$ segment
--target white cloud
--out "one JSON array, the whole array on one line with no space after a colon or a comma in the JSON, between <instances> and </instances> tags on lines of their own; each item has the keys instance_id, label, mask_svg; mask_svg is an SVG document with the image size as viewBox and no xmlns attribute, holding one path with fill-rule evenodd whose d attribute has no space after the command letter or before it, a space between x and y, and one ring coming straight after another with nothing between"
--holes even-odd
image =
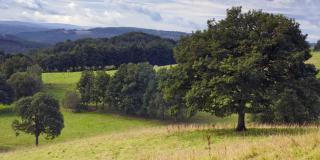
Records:
<instances>
[{"instance_id":1,"label":"white cloud","mask_svg":"<svg viewBox=\"0 0 320 160\"><path fill-rule=\"evenodd\" d=\"M320 0L56 0L52 1L46 0L0 0L0 19L7 20L36 21L42 22L65 23L87 26L128 26L170 30L176 30L190 32L194 30L202 29L206 28L206 20L213 18L218 20L225 17L225 10L233 6L243 6L244 11L252 9L262 9L267 12L280 13L295 19L300 23L304 33L309 33L309 40L314 41L320 37L320 15L318 11L320 4Z\"/></svg>"}]
</instances>

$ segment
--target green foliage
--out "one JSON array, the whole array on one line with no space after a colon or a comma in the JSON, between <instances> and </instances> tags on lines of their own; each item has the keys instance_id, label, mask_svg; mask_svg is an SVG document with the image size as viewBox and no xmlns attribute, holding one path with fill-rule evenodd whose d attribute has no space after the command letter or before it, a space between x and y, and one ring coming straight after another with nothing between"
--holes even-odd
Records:
<instances>
[{"instance_id":1,"label":"green foliage","mask_svg":"<svg viewBox=\"0 0 320 160\"><path fill-rule=\"evenodd\" d=\"M300 80L303 82L307 79L317 84L315 76L317 72L312 65L307 65L303 62L311 57L308 44L306 41L306 35L302 34L298 23L281 15L276 15L253 10L243 14L240 7L235 7L228 10L226 18L217 22L213 20L208 21L208 29L204 31L199 31L186 38L181 39L174 53L177 62L181 69L181 77L187 76L187 79L183 78L182 82L188 82L192 85L184 85L182 89L188 89L185 99L188 106L212 113L218 116L223 116L238 113L239 117L237 130L241 131L246 129L244 121L245 113L256 113L264 110L273 104L272 95L278 95L284 91L284 88L292 89L291 83ZM299 93L299 97L309 99L310 97ZM318 96L319 92L315 89L313 92ZM306 104L300 104L306 107ZM311 89L315 88L307 87Z\"/></svg>"},{"instance_id":2,"label":"green foliage","mask_svg":"<svg viewBox=\"0 0 320 160\"><path fill-rule=\"evenodd\" d=\"M67 109L69 109L74 112L80 112L82 108L81 101L80 97L78 93L73 91L70 91L66 92L64 99L62 101L62 105Z\"/></svg>"},{"instance_id":3,"label":"green foliage","mask_svg":"<svg viewBox=\"0 0 320 160\"><path fill-rule=\"evenodd\" d=\"M77 88L81 96L81 102L86 105L91 102L94 101L94 82L95 76L93 71L83 71L81 74L80 80L77 84Z\"/></svg>"},{"instance_id":4,"label":"green foliage","mask_svg":"<svg viewBox=\"0 0 320 160\"><path fill-rule=\"evenodd\" d=\"M157 72L158 82L158 87L161 92L160 92L163 96L167 106L170 116L175 118L175 120L189 118L196 114L197 109L195 108L186 106L186 103L184 99L185 95L189 88L186 87L190 86L188 82L187 81L188 77L187 76L180 66L176 66L168 69L165 68L161 69Z\"/></svg>"},{"instance_id":5,"label":"green foliage","mask_svg":"<svg viewBox=\"0 0 320 160\"><path fill-rule=\"evenodd\" d=\"M111 77L104 71L98 71L97 73L96 71L96 76L94 80L94 88L95 86L94 93L94 97L96 103L103 103L103 107L104 105L105 99L109 83Z\"/></svg>"},{"instance_id":6,"label":"green foliage","mask_svg":"<svg viewBox=\"0 0 320 160\"><path fill-rule=\"evenodd\" d=\"M32 55L33 59L46 71L69 71L90 70L88 69L97 70L103 69L106 66L119 66L125 63L130 63L149 62L150 64L163 65L171 64L175 63L172 50L176 43L175 41L168 39L163 39L159 37L141 33L128 33L108 39L104 38L100 39L83 39L75 41L67 41L63 43L57 43L53 48L46 49Z\"/></svg>"},{"instance_id":7,"label":"green foliage","mask_svg":"<svg viewBox=\"0 0 320 160\"><path fill-rule=\"evenodd\" d=\"M143 97L150 81L155 78L155 72L153 68L150 64L145 63L135 64L129 63L131 64L127 64L121 65L116 73L113 78L112 78L108 87L107 98L107 103L118 110L127 114L146 116L148 115L148 111L143 107Z\"/></svg>"},{"instance_id":8,"label":"green foliage","mask_svg":"<svg viewBox=\"0 0 320 160\"><path fill-rule=\"evenodd\" d=\"M18 72L11 75L12 76L8 79L8 83L10 84L14 91L16 98L18 99L22 97L32 96L34 94L38 92L42 89L43 86L42 81L40 76L36 76L36 75L25 72Z\"/></svg>"},{"instance_id":9,"label":"green foliage","mask_svg":"<svg viewBox=\"0 0 320 160\"><path fill-rule=\"evenodd\" d=\"M4 76L0 75L0 103L4 104L8 104L12 102L13 102L14 98L14 92L10 85L6 82L6 80Z\"/></svg>"},{"instance_id":10,"label":"green foliage","mask_svg":"<svg viewBox=\"0 0 320 160\"><path fill-rule=\"evenodd\" d=\"M320 41L319 39L314 47L314 51L320 51Z\"/></svg>"},{"instance_id":11,"label":"green foliage","mask_svg":"<svg viewBox=\"0 0 320 160\"><path fill-rule=\"evenodd\" d=\"M31 59L28 57L24 55L14 55L12 56L6 57L3 64L1 63L2 64L1 68L1 72L8 78L13 74L17 72L25 72L28 67L32 66L33 63Z\"/></svg>"},{"instance_id":12,"label":"green foliage","mask_svg":"<svg viewBox=\"0 0 320 160\"><path fill-rule=\"evenodd\" d=\"M320 83L311 78L301 79L302 80L293 81L287 86L279 93L272 97L273 102L270 108L268 108L261 113L256 115L253 117L262 122L267 123L291 123L302 124L308 122L312 122L318 120L320 113L320 99L319 95L320 89Z\"/></svg>"},{"instance_id":13,"label":"green foliage","mask_svg":"<svg viewBox=\"0 0 320 160\"><path fill-rule=\"evenodd\" d=\"M38 93L31 97L26 97L19 100L15 105L15 110L18 115L21 119L17 119L13 121L12 126L18 136L20 131L23 132L34 135L36 139L35 145L38 145L38 138L40 134L44 134L47 139L53 139L60 135L62 128L63 130L64 124L63 117L59 110L59 102L49 95L44 93Z\"/></svg>"},{"instance_id":14,"label":"green foliage","mask_svg":"<svg viewBox=\"0 0 320 160\"><path fill-rule=\"evenodd\" d=\"M43 71L41 67L37 64L33 65L28 67L27 68L26 72L30 74L34 74L33 75L41 78L42 73Z\"/></svg>"}]
</instances>

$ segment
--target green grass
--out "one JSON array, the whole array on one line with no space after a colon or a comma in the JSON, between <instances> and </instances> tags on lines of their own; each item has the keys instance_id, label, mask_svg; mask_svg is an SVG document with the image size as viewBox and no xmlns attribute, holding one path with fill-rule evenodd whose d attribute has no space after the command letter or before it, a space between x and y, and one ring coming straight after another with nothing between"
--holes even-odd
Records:
<instances>
[{"instance_id":1,"label":"green grass","mask_svg":"<svg viewBox=\"0 0 320 160\"><path fill-rule=\"evenodd\" d=\"M312 57L307 61L306 62L306 63L313 64L314 64L317 69L320 69L320 52L312 52ZM320 73L318 73L317 77L319 80L320 76Z\"/></svg>"},{"instance_id":2,"label":"green grass","mask_svg":"<svg viewBox=\"0 0 320 160\"><path fill-rule=\"evenodd\" d=\"M42 75L42 79L45 85L44 88L45 91L51 94L55 97L60 100L64 97L66 92L75 90L76 86L76 83L80 80L81 74L81 72L57 72L53 73L43 73ZM115 70L110 70L112 71L107 71L108 74L112 76L117 71Z\"/></svg>"},{"instance_id":3,"label":"green grass","mask_svg":"<svg viewBox=\"0 0 320 160\"><path fill-rule=\"evenodd\" d=\"M77 113L63 112L65 123L65 127L62 132L60 136L52 141L45 140L43 137L40 141L40 144L54 143L68 140L85 138L86 137L94 136L107 133L120 132L135 129L153 127L162 125L162 123L158 121L154 120L149 120L147 121L143 119L126 117L117 115L107 114L101 114L92 112L86 113ZM23 133L16 137L15 132L12 130L11 125L12 121L17 117L11 112L11 106L1 106L0 111L0 125L1 131L0 138L0 152L5 150L16 149L16 148L30 146L34 144L34 136L30 135L23 134Z\"/></svg>"},{"instance_id":4,"label":"green grass","mask_svg":"<svg viewBox=\"0 0 320 160\"><path fill-rule=\"evenodd\" d=\"M312 56L306 63L314 64L316 67L316 68L320 69L320 52L312 52Z\"/></svg>"}]
</instances>

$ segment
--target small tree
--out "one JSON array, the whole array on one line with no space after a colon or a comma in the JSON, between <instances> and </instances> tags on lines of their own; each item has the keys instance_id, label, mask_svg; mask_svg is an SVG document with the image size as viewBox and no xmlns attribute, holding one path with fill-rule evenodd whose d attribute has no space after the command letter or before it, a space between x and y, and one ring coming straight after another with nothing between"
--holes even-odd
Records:
<instances>
[{"instance_id":1,"label":"small tree","mask_svg":"<svg viewBox=\"0 0 320 160\"><path fill-rule=\"evenodd\" d=\"M314 47L314 51L320 51L320 41L319 39Z\"/></svg>"},{"instance_id":2,"label":"small tree","mask_svg":"<svg viewBox=\"0 0 320 160\"><path fill-rule=\"evenodd\" d=\"M93 71L83 71L81 75L80 81L77 84L77 88L81 96L81 102L85 104L86 105L94 100L94 81L95 77Z\"/></svg>"},{"instance_id":3,"label":"small tree","mask_svg":"<svg viewBox=\"0 0 320 160\"><path fill-rule=\"evenodd\" d=\"M80 112L82 108L81 101L81 100L77 92L69 91L67 92L66 93L64 99L62 101L63 107L68 108L66 109L70 109L74 112Z\"/></svg>"},{"instance_id":4,"label":"small tree","mask_svg":"<svg viewBox=\"0 0 320 160\"><path fill-rule=\"evenodd\" d=\"M22 97L32 96L34 94L38 92L42 89L43 85L40 77L32 74L28 74L27 72L18 72L14 74L13 74L8 81L8 82L11 86L13 89L17 99L21 98Z\"/></svg>"},{"instance_id":5,"label":"small tree","mask_svg":"<svg viewBox=\"0 0 320 160\"><path fill-rule=\"evenodd\" d=\"M37 147L39 143L39 135L44 134L46 139L53 139L60 135L61 131L64 127L64 123L63 116L59 110L59 102L51 96L47 94L43 93L38 93L31 97L26 97L19 100L15 105L15 110L18 115L21 119L17 119L13 121L12 126L18 136L21 132L19 131L34 135L35 137L35 143Z\"/></svg>"}]
</instances>

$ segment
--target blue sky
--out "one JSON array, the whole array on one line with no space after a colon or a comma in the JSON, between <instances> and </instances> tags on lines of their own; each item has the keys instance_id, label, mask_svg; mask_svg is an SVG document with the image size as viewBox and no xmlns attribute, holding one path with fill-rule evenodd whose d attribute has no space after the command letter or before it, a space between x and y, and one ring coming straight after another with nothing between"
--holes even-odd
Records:
<instances>
[{"instance_id":1,"label":"blue sky","mask_svg":"<svg viewBox=\"0 0 320 160\"><path fill-rule=\"evenodd\" d=\"M0 0L0 20L13 20L33 22L38 22L61 23L72 24L84 26L103 26L107 27L114 26L126 26L168 30L172 30L188 32L206 28L206 20L214 18L218 20L224 18L226 9L235 6L242 6L244 11L252 9L261 9L264 11L275 13L280 13L295 19L299 22L304 33L309 35L308 40L313 42L320 39L320 0Z\"/></svg>"}]
</instances>

